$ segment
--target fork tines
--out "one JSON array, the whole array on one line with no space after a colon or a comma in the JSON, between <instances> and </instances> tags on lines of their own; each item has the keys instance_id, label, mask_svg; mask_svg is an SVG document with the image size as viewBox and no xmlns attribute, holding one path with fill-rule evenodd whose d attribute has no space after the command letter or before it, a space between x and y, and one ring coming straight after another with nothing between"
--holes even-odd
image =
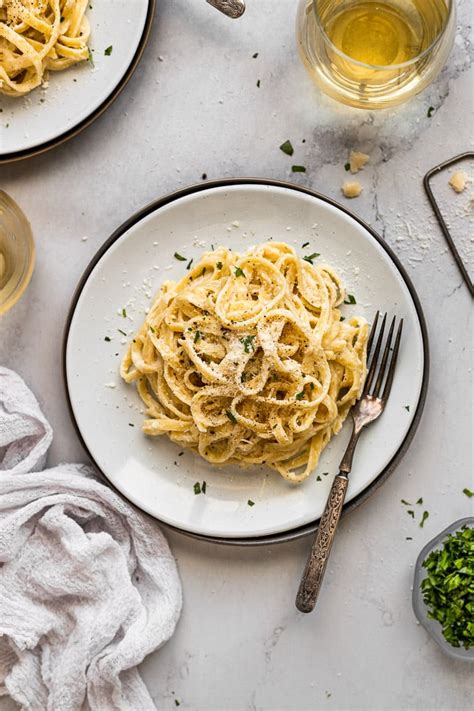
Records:
<instances>
[{"instance_id":1,"label":"fork tines","mask_svg":"<svg viewBox=\"0 0 474 711\"><path fill-rule=\"evenodd\" d=\"M367 349L367 359L368 371L363 393L362 397L369 394L373 397L378 398L385 402L389 397L391 389L398 355L403 326L403 319L399 320L398 328L396 334L394 346L390 356L392 340L395 329L397 317L393 316L381 358L380 357L387 318L387 314L384 315L378 334L374 351L371 360L370 358L378 327L380 313L377 311L371 330L369 337ZM384 381L385 385L381 396L380 395ZM375 379L375 385L371 391L371 387Z\"/></svg>"}]
</instances>

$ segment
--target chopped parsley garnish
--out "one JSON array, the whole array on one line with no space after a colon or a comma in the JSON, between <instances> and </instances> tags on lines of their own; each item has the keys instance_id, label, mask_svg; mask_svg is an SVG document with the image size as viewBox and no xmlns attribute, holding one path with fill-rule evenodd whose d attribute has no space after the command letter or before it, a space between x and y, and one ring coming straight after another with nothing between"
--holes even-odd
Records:
<instances>
[{"instance_id":1,"label":"chopped parsley garnish","mask_svg":"<svg viewBox=\"0 0 474 711\"><path fill-rule=\"evenodd\" d=\"M329 472L323 472L322 475L324 476L328 476Z\"/></svg>"},{"instance_id":2,"label":"chopped parsley garnish","mask_svg":"<svg viewBox=\"0 0 474 711\"><path fill-rule=\"evenodd\" d=\"M430 118L431 118L435 110L436 109L432 106L431 105L428 109L427 113L427 117Z\"/></svg>"},{"instance_id":3,"label":"chopped parsley garnish","mask_svg":"<svg viewBox=\"0 0 474 711\"><path fill-rule=\"evenodd\" d=\"M255 502L249 499L248 498L247 505L251 507L255 505Z\"/></svg>"},{"instance_id":4,"label":"chopped parsley garnish","mask_svg":"<svg viewBox=\"0 0 474 711\"><path fill-rule=\"evenodd\" d=\"M240 267L235 267L235 272L234 272L236 277L241 277L241 276L245 277L245 275L243 271Z\"/></svg>"},{"instance_id":5,"label":"chopped parsley garnish","mask_svg":"<svg viewBox=\"0 0 474 711\"><path fill-rule=\"evenodd\" d=\"M354 295L350 294L347 295L347 300L344 300L344 304L349 305L353 305L357 303L355 298Z\"/></svg>"},{"instance_id":6,"label":"chopped parsley garnish","mask_svg":"<svg viewBox=\"0 0 474 711\"><path fill-rule=\"evenodd\" d=\"M186 261L186 257L185 257L180 254L176 252L174 254L174 258L178 260L179 261Z\"/></svg>"},{"instance_id":7,"label":"chopped parsley garnish","mask_svg":"<svg viewBox=\"0 0 474 711\"><path fill-rule=\"evenodd\" d=\"M92 52L90 48L88 50L88 60L92 67L96 66L94 64L94 62Z\"/></svg>"},{"instance_id":8,"label":"chopped parsley garnish","mask_svg":"<svg viewBox=\"0 0 474 711\"><path fill-rule=\"evenodd\" d=\"M176 706L180 706L180 704L179 700L175 699L174 702Z\"/></svg>"},{"instance_id":9,"label":"chopped parsley garnish","mask_svg":"<svg viewBox=\"0 0 474 711\"><path fill-rule=\"evenodd\" d=\"M310 242L306 242L302 245L302 249L303 249L308 246L309 246Z\"/></svg>"},{"instance_id":10,"label":"chopped parsley garnish","mask_svg":"<svg viewBox=\"0 0 474 711\"><path fill-rule=\"evenodd\" d=\"M191 266L193 262L193 258L191 258L188 263L186 269L189 270L190 270Z\"/></svg>"},{"instance_id":11,"label":"chopped parsley garnish","mask_svg":"<svg viewBox=\"0 0 474 711\"><path fill-rule=\"evenodd\" d=\"M206 481L203 481L202 485L201 486L201 490L203 494L207 494L206 493L207 486Z\"/></svg>"},{"instance_id":12,"label":"chopped parsley garnish","mask_svg":"<svg viewBox=\"0 0 474 711\"><path fill-rule=\"evenodd\" d=\"M415 516L414 511L412 510L407 510L407 512L414 520Z\"/></svg>"},{"instance_id":13,"label":"chopped parsley garnish","mask_svg":"<svg viewBox=\"0 0 474 711\"><path fill-rule=\"evenodd\" d=\"M320 253L312 253L314 254L304 256L303 259L311 264L313 264L314 259L315 259L320 256Z\"/></svg>"},{"instance_id":14,"label":"chopped parsley garnish","mask_svg":"<svg viewBox=\"0 0 474 711\"><path fill-rule=\"evenodd\" d=\"M132 423L129 423L127 424L131 427L132 427L136 426Z\"/></svg>"},{"instance_id":15,"label":"chopped parsley garnish","mask_svg":"<svg viewBox=\"0 0 474 711\"><path fill-rule=\"evenodd\" d=\"M422 505L423 503L423 499L421 496L416 502L417 505Z\"/></svg>"},{"instance_id":16,"label":"chopped parsley garnish","mask_svg":"<svg viewBox=\"0 0 474 711\"><path fill-rule=\"evenodd\" d=\"M156 332L155 328L151 325L149 325L149 328L152 332L153 333L155 334Z\"/></svg>"},{"instance_id":17,"label":"chopped parsley garnish","mask_svg":"<svg viewBox=\"0 0 474 711\"><path fill-rule=\"evenodd\" d=\"M469 489L467 487L463 489L463 493L468 497L471 498L474 496L474 492Z\"/></svg>"},{"instance_id":18,"label":"chopped parsley garnish","mask_svg":"<svg viewBox=\"0 0 474 711\"><path fill-rule=\"evenodd\" d=\"M121 310L122 317L126 318L127 317L127 313L125 308L122 308L122 312Z\"/></svg>"},{"instance_id":19,"label":"chopped parsley garnish","mask_svg":"<svg viewBox=\"0 0 474 711\"><path fill-rule=\"evenodd\" d=\"M258 53L254 53L252 56L252 58L256 59L258 57L259 53L257 52Z\"/></svg>"},{"instance_id":20,"label":"chopped parsley garnish","mask_svg":"<svg viewBox=\"0 0 474 711\"><path fill-rule=\"evenodd\" d=\"M321 476L318 475L316 480L318 481L322 481Z\"/></svg>"},{"instance_id":21,"label":"chopped parsley garnish","mask_svg":"<svg viewBox=\"0 0 474 711\"><path fill-rule=\"evenodd\" d=\"M412 504L404 499L401 499L401 503L404 505L411 506Z\"/></svg>"},{"instance_id":22,"label":"chopped parsley garnish","mask_svg":"<svg viewBox=\"0 0 474 711\"><path fill-rule=\"evenodd\" d=\"M290 140L286 140L283 144L280 145L280 150L284 153L289 156L291 156L294 154L294 150Z\"/></svg>"},{"instance_id":23,"label":"chopped parsley garnish","mask_svg":"<svg viewBox=\"0 0 474 711\"><path fill-rule=\"evenodd\" d=\"M235 424L237 423L237 421L235 417L231 411L227 410L226 413L227 416L230 421Z\"/></svg>"},{"instance_id":24,"label":"chopped parsley garnish","mask_svg":"<svg viewBox=\"0 0 474 711\"><path fill-rule=\"evenodd\" d=\"M422 529L424 526L425 521L427 520L429 516L429 512L428 511L424 511L422 517L422 518L419 524L419 525Z\"/></svg>"},{"instance_id":25,"label":"chopped parsley garnish","mask_svg":"<svg viewBox=\"0 0 474 711\"><path fill-rule=\"evenodd\" d=\"M223 267L223 265L221 261L218 261L216 264L217 269L221 270Z\"/></svg>"},{"instance_id":26,"label":"chopped parsley garnish","mask_svg":"<svg viewBox=\"0 0 474 711\"><path fill-rule=\"evenodd\" d=\"M257 88L260 88L261 83L260 79L258 79L256 84Z\"/></svg>"},{"instance_id":27,"label":"chopped parsley garnish","mask_svg":"<svg viewBox=\"0 0 474 711\"><path fill-rule=\"evenodd\" d=\"M240 342L243 344L245 353L249 353L255 350L253 343L254 338L256 337L254 335L250 335L248 336L244 336L246 337L240 339Z\"/></svg>"},{"instance_id":28,"label":"chopped parsley garnish","mask_svg":"<svg viewBox=\"0 0 474 711\"><path fill-rule=\"evenodd\" d=\"M295 395L296 400L302 400L304 397L304 390Z\"/></svg>"},{"instance_id":29,"label":"chopped parsley garnish","mask_svg":"<svg viewBox=\"0 0 474 711\"><path fill-rule=\"evenodd\" d=\"M107 342L110 342L111 340L112 339L108 336L107 336L103 339Z\"/></svg>"},{"instance_id":30,"label":"chopped parsley garnish","mask_svg":"<svg viewBox=\"0 0 474 711\"><path fill-rule=\"evenodd\" d=\"M194 488L194 494L197 495L201 494L201 486L199 482L196 482L194 485L193 490Z\"/></svg>"},{"instance_id":31,"label":"chopped parsley garnish","mask_svg":"<svg viewBox=\"0 0 474 711\"><path fill-rule=\"evenodd\" d=\"M197 343L201 337L201 334L199 330L196 330L194 338L194 343Z\"/></svg>"},{"instance_id":32,"label":"chopped parsley garnish","mask_svg":"<svg viewBox=\"0 0 474 711\"><path fill-rule=\"evenodd\" d=\"M441 624L443 634L448 643L454 647L468 649L474 646L474 528L465 526L453 534L449 534L445 540L442 548L438 547L429 554L423 563L427 576L422 581L420 585L427 611L428 618L436 620Z\"/></svg>"},{"instance_id":33,"label":"chopped parsley garnish","mask_svg":"<svg viewBox=\"0 0 474 711\"><path fill-rule=\"evenodd\" d=\"M117 329L119 333L120 333L124 336L126 337L127 335L128 334L121 329Z\"/></svg>"},{"instance_id":34,"label":"chopped parsley garnish","mask_svg":"<svg viewBox=\"0 0 474 711\"><path fill-rule=\"evenodd\" d=\"M410 412L410 407L409 405L405 405L404 408L405 410L406 408L407 412Z\"/></svg>"},{"instance_id":35,"label":"chopped parsley garnish","mask_svg":"<svg viewBox=\"0 0 474 711\"><path fill-rule=\"evenodd\" d=\"M413 538L411 537L406 537L406 540L413 540Z\"/></svg>"},{"instance_id":36,"label":"chopped parsley garnish","mask_svg":"<svg viewBox=\"0 0 474 711\"><path fill-rule=\"evenodd\" d=\"M104 50L104 54L105 56L109 56L111 55L113 50L113 46L111 45Z\"/></svg>"},{"instance_id":37,"label":"chopped parsley garnish","mask_svg":"<svg viewBox=\"0 0 474 711\"><path fill-rule=\"evenodd\" d=\"M292 165L292 171L293 173L297 173L301 172L302 173L306 173L306 167L299 165Z\"/></svg>"},{"instance_id":38,"label":"chopped parsley garnish","mask_svg":"<svg viewBox=\"0 0 474 711\"><path fill-rule=\"evenodd\" d=\"M340 317L340 322L341 322L345 321L345 317L343 316Z\"/></svg>"},{"instance_id":39,"label":"chopped parsley garnish","mask_svg":"<svg viewBox=\"0 0 474 711\"><path fill-rule=\"evenodd\" d=\"M345 171L348 172L350 169L350 164L348 161L344 166Z\"/></svg>"}]
</instances>

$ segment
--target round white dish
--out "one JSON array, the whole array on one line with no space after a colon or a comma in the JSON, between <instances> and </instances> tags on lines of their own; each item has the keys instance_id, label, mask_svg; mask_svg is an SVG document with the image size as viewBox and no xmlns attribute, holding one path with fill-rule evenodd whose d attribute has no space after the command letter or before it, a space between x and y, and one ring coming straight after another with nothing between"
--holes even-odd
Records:
<instances>
[{"instance_id":1,"label":"round white dish","mask_svg":"<svg viewBox=\"0 0 474 711\"><path fill-rule=\"evenodd\" d=\"M155 0L135 0L131 3L126 0L91 2L87 12L91 27L90 46L94 63L82 62L63 71L50 73L46 87L39 87L20 99L0 95L1 116L0 121L0 163L14 160L41 152L74 135L104 111L117 96L132 74L144 48L153 16ZM112 47L111 54L105 55L105 49Z\"/></svg>"},{"instance_id":2,"label":"round white dish","mask_svg":"<svg viewBox=\"0 0 474 711\"><path fill-rule=\"evenodd\" d=\"M366 431L358 444L346 502L358 497L395 463L408 444L421 413L427 381L427 343L422 314L415 292L402 268L370 229L339 205L296 186L254 180L234 181L192 187L156 202L121 226L97 254L79 285L66 329L64 357L66 383L72 412L79 433L93 460L111 483L132 502L161 521L188 532L209 537L251 539L289 531L318 520L323 510L328 492L348 440L350 426L348 422L323 453L317 471L300 486L291 485L269 468L242 470L237 467L214 467L190 451L183 451L164 437L148 438L141 433L142 405L134 387L122 382L117 369L127 342L141 323L155 291L165 279L180 279L187 265L173 257L175 252L196 261L203 251L221 243L239 251L269 239L284 241L296 247L301 256L315 252L340 272L348 292L356 296L356 306L344 306L345 314L359 313L371 320L377 309L405 318L404 333L392 394L384 415ZM206 494L194 495L194 483L206 481Z\"/></svg>"}]
</instances>

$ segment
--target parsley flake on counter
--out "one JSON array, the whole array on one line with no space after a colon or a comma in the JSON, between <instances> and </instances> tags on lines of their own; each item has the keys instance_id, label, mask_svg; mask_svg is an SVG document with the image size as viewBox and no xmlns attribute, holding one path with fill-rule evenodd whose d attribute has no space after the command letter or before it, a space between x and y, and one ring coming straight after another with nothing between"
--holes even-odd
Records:
<instances>
[{"instance_id":1,"label":"parsley flake on counter","mask_svg":"<svg viewBox=\"0 0 474 711\"><path fill-rule=\"evenodd\" d=\"M350 169L350 164L348 161L344 166L345 171L348 172Z\"/></svg>"},{"instance_id":2,"label":"parsley flake on counter","mask_svg":"<svg viewBox=\"0 0 474 711\"><path fill-rule=\"evenodd\" d=\"M257 52L253 54L252 57L252 58L256 59L259 55L259 53Z\"/></svg>"},{"instance_id":3,"label":"parsley flake on counter","mask_svg":"<svg viewBox=\"0 0 474 711\"><path fill-rule=\"evenodd\" d=\"M243 344L245 353L249 353L255 350L253 343L254 338L255 340L255 335L250 335L240 339L240 341Z\"/></svg>"},{"instance_id":4,"label":"parsley flake on counter","mask_svg":"<svg viewBox=\"0 0 474 711\"><path fill-rule=\"evenodd\" d=\"M128 423L129 427L134 427L136 426L132 423Z\"/></svg>"},{"instance_id":5,"label":"parsley flake on counter","mask_svg":"<svg viewBox=\"0 0 474 711\"><path fill-rule=\"evenodd\" d=\"M201 494L201 486L199 482L196 482L193 487L194 491L194 494L197 495Z\"/></svg>"},{"instance_id":6,"label":"parsley flake on counter","mask_svg":"<svg viewBox=\"0 0 474 711\"><path fill-rule=\"evenodd\" d=\"M447 536L442 546L432 550L423 563L427 577L422 580L420 587L427 610L428 618L436 620L441 624L443 636L454 647L468 649L474 646L474 594L473 590L474 572L474 527L463 526L460 530Z\"/></svg>"},{"instance_id":7,"label":"parsley flake on counter","mask_svg":"<svg viewBox=\"0 0 474 711\"><path fill-rule=\"evenodd\" d=\"M428 109L427 113L427 117L430 118L431 118L435 110L436 109L432 106L431 105Z\"/></svg>"},{"instance_id":8,"label":"parsley flake on counter","mask_svg":"<svg viewBox=\"0 0 474 711\"><path fill-rule=\"evenodd\" d=\"M180 706L180 703L178 699L175 699L174 702L177 707Z\"/></svg>"},{"instance_id":9,"label":"parsley flake on counter","mask_svg":"<svg viewBox=\"0 0 474 711\"><path fill-rule=\"evenodd\" d=\"M91 49L89 47L88 52L88 61L91 65L93 67L95 66L93 57Z\"/></svg>"},{"instance_id":10,"label":"parsley flake on counter","mask_svg":"<svg viewBox=\"0 0 474 711\"><path fill-rule=\"evenodd\" d=\"M174 254L174 258L178 260L179 261L187 261L185 257L180 254L176 252Z\"/></svg>"},{"instance_id":11,"label":"parsley flake on counter","mask_svg":"<svg viewBox=\"0 0 474 711\"><path fill-rule=\"evenodd\" d=\"M347 300L344 300L344 304L349 305L354 305L357 303L355 298L354 295L350 294L347 295Z\"/></svg>"},{"instance_id":12,"label":"parsley flake on counter","mask_svg":"<svg viewBox=\"0 0 474 711\"><path fill-rule=\"evenodd\" d=\"M428 511L424 511L422 517L422 518L419 524L419 525L422 529L424 526L425 521L427 520L429 516L429 512Z\"/></svg>"},{"instance_id":13,"label":"parsley flake on counter","mask_svg":"<svg viewBox=\"0 0 474 711\"><path fill-rule=\"evenodd\" d=\"M227 416L230 421L235 424L237 423L237 421L235 417L231 411L227 410L226 413Z\"/></svg>"},{"instance_id":14,"label":"parsley flake on counter","mask_svg":"<svg viewBox=\"0 0 474 711\"><path fill-rule=\"evenodd\" d=\"M406 408L407 412L410 412L410 407L409 405L405 405L404 408L405 410Z\"/></svg>"},{"instance_id":15,"label":"parsley flake on counter","mask_svg":"<svg viewBox=\"0 0 474 711\"><path fill-rule=\"evenodd\" d=\"M257 88L260 88L261 82L261 81L262 80L258 79L256 84Z\"/></svg>"},{"instance_id":16,"label":"parsley flake on counter","mask_svg":"<svg viewBox=\"0 0 474 711\"><path fill-rule=\"evenodd\" d=\"M255 505L255 502L249 499L247 502L247 505L251 507Z\"/></svg>"},{"instance_id":17,"label":"parsley flake on counter","mask_svg":"<svg viewBox=\"0 0 474 711\"><path fill-rule=\"evenodd\" d=\"M407 514L411 516L414 520L415 517L415 514L413 510L407 510Z\"/></svg>"},{"instance_id":18,"label":"parsley flake on counter","mask_svg":"<svg viewBox=\"0 0 474 711\"><path fill-rule=\"evenodd\" d=\"M126 332L125 332L121 329L117 329L119 333L120 333L124 336L126 337L127 336Z\"/></svg>"},{"instance_id":19,"label":"parsley flake on counter","mask_svg":"<svg viewBox=\"0 0 474 711\"><path fill-rule=\"evenodd\" d=\"M314 254L304 256L303 259L303 260L308 262L311 264L313 264L314 259L315 259L320 256L320 253L312 253Z\"/></svg>"},{"instance_id":20,"label":"parsley flake on counter","mask_svg":"<svg viewBox=\"0 0 474 711\"><path fill-rule=\"evenodd\" d=\"M207 494L206 493L207 486L206 481L203 481L202 485L201 486L201 490L203 494Z\"/></svg>"},{"instance_id":21,"label":"parsley flake on counter","mask_svg":"<svg viewBox=\"0 0 474 711\"><path fill-rule=\"evenodd\" d=\"M413 538L411 537L406 537L405 540L413 540Z\"/></svg>"},{"instance_id":22,"label":"parsley flake on counter","mask_svg":"<svg viewBox=\"0 0 474 711\"><path fill-rule=\"evenodd\" d=\"M322 481L321 477L319 474L316 479L318 481Z\"/></svg>"},{"instance_id":23,"label":"parsley flake on counter","mask_svg":"<svg viewBox=\"0 0 474 711\"><path fill-rule=\"evenodd\" d=\"M190 270L191 266L193 262L193 258L191 258L188 263L186 269L189 270Z\"/></svg>"},{"instance_id":24,"label":"parsley flake on counter","mask_svg":"<svg viewBox=\"0 0 474 711\"><path fill-rule=\"evenodd\" d=\"M412 504L404 499L401 499L401 503L404 505L409 506L413 505Z\"/></svg>"},{"instance_id":25,"label":"parsley flake on counter","mask_svg":"<svg viewBox=\"0 0 474 711\"><path fill-rule=\"evenodd\" d=\"M122 308L122 312L121 310L122 317L126 318L127 317L127 313L125 308Z\"/></svg>"},{"instance_id":26,"label":"parsley flake on counter","mask_svg":"<svg viewBox=\"0 0 474 711\"><path fill-rule=\"evenodd\" d=\"M111 341L111 338L108 336L107 335L104 339L104 341L109 342Z\"/></svg>"},{"instance_id":27,"label":"parsley flake on counter","mask_svg":"<svg viewBox=\"0 0 474 711\"><path fill-rule=\"evenodd\" d=\"M467 487L463 489L463 493L468 497L471 498L474 496L474 492L469 489Z\"/></svg>"},{"instance_id":28,"label":"parsley flake on counter","mask_svg":"<svg viewBox=\"0 0 474 711\"><path fill-rule=\"evenodd\" d=\"M111 55L113 50L113 46L111 45L104 50L104 54L105 56L109 56Z\"/></svg>"},{"instance_id":29,"label":"parsley flake on counter","mask_svg":"<svg viewBox=\"0 0 474 711\"><path fill-rule=\"evenodd\" d=\"M324 476L328 476L329 472L323 472L322 475Z\"/></svg>"},{"instance_id":30,"label":"parsley flake on counter","mask_svg":"<svg viewBox=\"0 0 474 711\"><path fill-rule=\"evenodd\" d=\"M241 276L245 277L245 275L243 271L240 267L235 267L235 272L234 272L236 277L240 277Z\"/></svg>"},{"instance_id":31,"label":"parsley flake on counter","mask_svg":"<svg viewBox=\"0 0 474 711\"><path fill-rule=\"evenodd\" d=\"M279 146L280 150L284 153L289 156L291 156L294 154L294 150L290 140L286 140L284 143Z\"/></svg>"},{"instance_id":32,"label":"parsley flake on counter","mask_svg":"<svg viewBox=\"0 0 474 711\"><path fill-rule=\"evenodd\" d=\"M416 504L421 505L423 504L423 499L421 496L416 502Z\"/></svg>"},{"instance_id":33,"label":"parsley flake on counter","mask_svg":"<svg viewBox=\"0 0 474 711\"><path fill-rule=\"evenodd\" d=\"M306 173L306 167L299 165L292 165L292 167L291 169L293 173L299 173L297 172Z\"/></svg>"},{"instance_id":34,"label":"parsley flake on counter","mask_svg":"<svg viewBox=\"0 0 474 711\"><path fill-rule=\"evenodd\" d=\"M307 248L305 247L309 246L310 242L306 242L302 244L302 249Z\"/></svg>"}]
</instances>

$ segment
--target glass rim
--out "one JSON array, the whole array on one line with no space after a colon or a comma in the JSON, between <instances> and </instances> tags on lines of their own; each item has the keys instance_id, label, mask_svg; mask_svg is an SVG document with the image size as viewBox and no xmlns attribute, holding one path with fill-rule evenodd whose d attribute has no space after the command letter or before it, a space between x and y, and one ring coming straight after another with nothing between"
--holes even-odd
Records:
<instances>
[{"instance_id":1,"label":"glass rim","mask_svg":"<svg viewBox=\"0 0 474 711\"><path fill-rule=\"evenodd\" d=\"M446 0L448 11L444 25L438 34L427 48L411 59L405 62L397 64L386 65L368 64L355 59L338 48L329 37L321 23L317 6L319 0L311 0L311 2L317 25L322 35L324 40L331 48L331 49L343 59L362 68L368 69L389 71L406 68L417 62L431 52L444 35L452 17L455 4L454 0Z\"/></svg>"}]
</instances>

